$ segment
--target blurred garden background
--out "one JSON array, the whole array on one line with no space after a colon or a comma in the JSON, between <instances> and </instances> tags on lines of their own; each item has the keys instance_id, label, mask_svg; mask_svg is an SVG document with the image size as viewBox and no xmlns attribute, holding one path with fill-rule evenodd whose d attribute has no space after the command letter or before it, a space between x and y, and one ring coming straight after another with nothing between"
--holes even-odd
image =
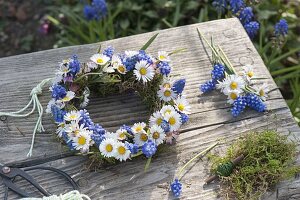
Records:
<instances>
[{"instance_id":1,"label":"blurred garden background","mask_svg":"<svg viewBox=\"0 0 300 200\"><path fill-rule=\"evenodd\" d=\"M0 57L3 57L65 46L92 43L151 31L224 18L236 17L240 20L264 61L286 100L296 121L300 124L300 0L172 0L46 0L0 0Z\"/></svg>"}]
</instances>

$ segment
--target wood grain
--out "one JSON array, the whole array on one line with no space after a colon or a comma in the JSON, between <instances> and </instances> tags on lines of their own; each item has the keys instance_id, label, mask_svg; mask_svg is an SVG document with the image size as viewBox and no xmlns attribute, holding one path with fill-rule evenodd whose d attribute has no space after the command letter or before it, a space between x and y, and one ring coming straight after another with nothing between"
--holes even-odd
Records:
<instances>
[{"instance_id":1,"label":"wood grain","mask_svg":"<svg viewBox=\"0 0 300 200\"><path fill-rule=\"evenodd\" d=\"M277 88L266 67L237 19L226 19L180 27L159 31L159 35L147 51L154 54L160 50L171 51L180 48L186 48L185 52L172 56L173 69L172 74L185 77L187 81L185 93L193 109L190 118L190 122L181 129L181 134L177 143L154 159L148 172L144 174L145 159L139 159L109 167L104 167L95 172L87 171L87 158L76 156L65 156L66 149L63 145L59 144L53 134L55 128L50 116L43 116L46 132L37 136L32 159L42 161L43 165L57 167L69 173L81 186L82 192L95 199L173 199L167 188L169 183L174 177L177 170L196 153L211 145L218 139L222 139L222 143L216 150L221 151L239 136L255 130L276 129L283 134L293 133L296 138L300 138L300 130L294 121L288 108L278 89L272 92L267 102L268 110L265 114L258 113L249 110L237 118L233 118L229 111L230 107L226 102L225 97L216 92L212 92L206 95L200 95L198 86L210 78L210 60L198 37L196 28L200 29L205 35L214 37L216 42L222 47L239 72L242 65L253 64L258 77L265 77L272 88ZM52 76L59 61L76 53L81 61L86 61L97 50L99 43L63 48L4 58L0 58L0 110L13 111L26 105L30 91L41 80ZM87 109L93 120L109 130L114 130L123 124L131 124L148 118L148 111L136 94L122 94L103 98L93 97ZM10 118L5 122L0 122L0 163L25 161L30 144L32 131L36 114L24 119L14 119ZM182 181L184 185L182 199L218 199L217 190L219 186L216 183L203 188L204 179L209 175L208 161L204 160L195 163L191 169L184 177ZM102 42L103 48L110 45L115 47L117 51L123 51L127 49L138 50L155 32L143 34ZM31 174L46 188L57 195L71 189L58 175L46 172L35 171ZM286 199L293 196L297 198L299 185L299 178L291 182L286 182L279 184L277 192L269 194L275 198ZM40 99L45 107L49 99L49 92L45 90ZM31 193L38 196L36 192L24 182L18 180L18 184L24 187ZM3 195L4 189L0 185L0 199ZM16 195L10 193L10 199L17 199Z\"/></svg>"}]
</instances>

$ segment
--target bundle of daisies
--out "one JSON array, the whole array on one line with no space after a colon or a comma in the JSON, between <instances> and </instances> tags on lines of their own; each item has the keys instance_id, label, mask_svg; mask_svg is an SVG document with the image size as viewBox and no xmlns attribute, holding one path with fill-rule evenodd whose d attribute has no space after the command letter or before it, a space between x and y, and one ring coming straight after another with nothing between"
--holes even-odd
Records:
<instances>
[{"instance_id":1,"label":"bundle of daisies","mask_svg":"<svg viewBox=\"0 0 300 200\"><path fill-rule=\"evenodd\" d=\"M57 131L57 135L62 138L71 150L77 150L84 154L91 154L94 152L100 152L101 158L106 158L124 161L138 155L144 155L150 159L156 153L158 145L165 143L172 143L176 138L181 125L187 122L189 118L190 107L187 101L182 94L185 86L185 79L181 79L173 81L169 75L171 71L170 58L171 54L160 50L155 58L145 52L146 46L138 51L127 51L117 54L112 47L107 47L103 52L99 52L91 56L89 61L85 63L80 63L76 55L71 58L60 63L53 84L50 88L52 98L47 107L47 112L52 114L58 126ZM131 126L125 125L122 126L114 132L109 132L99 125L92 121L87 110L82 109L88 105L90 92L89 84L95 85L99 84L104 86L104 88L110 88L111 84L121 84L127 81L131 81L129 85L137 85L141 88L152 88L158 102L153 102L157 105L161 105L150 116L149 122L140 122L136 123ZM153 38L146 45L150 45ZM150 87L156 85L159 87Z\"/></svg>"},{"instance_id":2,"label":"bundle of daisies","mask_svg":"<svg viewBox=\"0 0 300 200\"><path fill-rule=\"evenodd\" d=\"M248 107L257 111L258 112L263 112L266 110L266 106L264 102L267 98L267 94L269 91L267 84L263 84L259 86L254 86L253 81L258 78L255 75L253 67L252 65L243 66L243 72L238 74L221 48L216 46L212 41L211 45L198 29L199 36L207 43L207 45L211 48L213 57L213 68L211 72L211 79L200 86L201 93L206 93L216 89L219 89L223 94L227 96L227 102L232 105L231 112L234 117L236 117L241 113Z\"/></svg>"}]
</instances>

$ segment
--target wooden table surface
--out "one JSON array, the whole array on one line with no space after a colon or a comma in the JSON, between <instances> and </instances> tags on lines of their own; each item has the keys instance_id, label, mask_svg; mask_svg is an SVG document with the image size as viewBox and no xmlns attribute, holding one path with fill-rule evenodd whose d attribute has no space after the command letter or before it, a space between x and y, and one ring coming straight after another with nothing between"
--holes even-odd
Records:
<instances>
[{"instance_id":1,"label":"wooden table surface","mask_svg":"<svg viewBox=\"0 0 300 200\"><path fill-rule=\"evenodd\" d=\"M219 138L226 139L216 150L221 152L241 135L254 130L276 129L283 134L291 132L300 139L300 130L294 120L286 103L278 89L271 93L266 103L268 108L267 112L263 114L248 110L235 119L230 114L230 106L226 102L226 98L216 91L200 96L199 85L210 78L211 67L209 58L197 35L196 27L207 36L213 36L217 44L221 45L236 69L240 71L242 65L249 64L253 65L258 76L267 78L266 82L273 88L277 88L262 60L241 25L237 19L225 19L158 31L159 35L147 51L153 54L160 50L171 51L180 48L187 48L185 52L172 56L173 66L172 74L187 78L185 93L193 109L189 123L183 127L177 143L152 161L148 172L144 173L145 159L139 159L116 165L112 167L102 167L96 172L87 170L87 158L68 155L65 146L60 144L54 136L55 126L48 114L43 117L43 122L46 132L37 134L33 155L30 160L41 162L43 166L49 166L56 167L68 173L79 183L81 192L88 195L93 199L173 199L167 188L175 173L186 162L196 154L214 143ZM76 53L81 61L87 61L91 55L97 51L99 44L91 44L50 50L4 58L0 58L0 111L15 111L28 103L30 90L43 79L52 77L59 61ZM136 95L120 95L103 98L93 97L87 109L93 120L109 130L116 130L121 124L130 124L147 119L147 110ZM6 122L0 122L0 163L21 162L28 160L26 156L30 146L33 127L37 114L21 119L8 118ZM209 176L209 163L205 160L196 162L182 180L183 186L182 199L218 199L217 193L219 185L215 183L203 188L204 179ZM103 42L101 42L102 48L111 45L118 51L130 50L138 50L156 32L152 32ZM35 171L31 173L38 181L42 185L54 194L64 193L70 190L70 186L60 177L50 172ZM275 192L267 194L264 199L300 199L300 182L299 177L279 184ZM45 108L50 97L50 92L46 89L40 99ZM20 185L35 196L40 194L34 191L25 182L19 181ZM4 189L0 181L0 200L4 194ZM15 194L9 193L11 199L18 199Z\"/></svg>"}]
</instances>

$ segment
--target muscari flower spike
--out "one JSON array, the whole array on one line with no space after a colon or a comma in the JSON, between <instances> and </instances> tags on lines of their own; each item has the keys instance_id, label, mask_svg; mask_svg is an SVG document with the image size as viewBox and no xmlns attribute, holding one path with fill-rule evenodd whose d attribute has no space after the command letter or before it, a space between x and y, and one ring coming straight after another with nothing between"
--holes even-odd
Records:
<instances>
[{"instance_id":1,"label":"muscari flower spike","mask_svg":"<svg viewBox=\"0 0 300 200\"><path fill-rule=\"evenodd\" d=\"M231 10L234 14L236 14L245 7L245 3L244 0L230 0L229 2Z\"/></svg>"},{"instance_id":2,"label":"muscari flower spike","mask_svg":"<svg viewBox=\"0 0 300 200\"><path fill-rule=\"evenodd\" d=\"M225 76L225 69L224 65L220 64L215 64L211 73L212 79L213 80L215 81L223 79Z\"/></svg>"},{"instance_id":3,"label":"muscari flower spike","mask_svg":"<svg viewBox=\"0 0 300 200\"><path fill-rule=\"evenodd\" d=\"M67 92L65 88L66 87L64 87L60 85L54 85L51 87L52 93L52 98L54 98L56 100L64 98L66 96Z\"/></svg>"},{"instance_id":4,"label":"muscari flower spike","mask_svg":"<svg viewBox=\"0 0 300 200\"><path fill-rule=\"evenodd\" d=\"M274 28L275 28L274 34L275 32L276 37L283 36L287 35L288 31L288 24L286 20L285 19L281 19L278 23L277 22Z\"/></svg>"},{"instance_id":5,"label":"muscari flower spike","mask_svg":"<svg viewBox=\"0 0 300 200\"><path fill-rule=\"evenodd\" d=\"M125 142L126 147L130 150L131 154L137 154L139 150L139 146L138 145L134 143L133 145L133 143Z\"/></svg>"},{"instance_id":6,"label":"muscari flower spike","mask_svg":"<svg viewBox=\"0 0 300 200\"><path fill-rule=\"evenodd\" d=\"M182 190L182 185L178 179L175 179L173 183L171 183L170 188L173 194L176 198L180 197Z\"/></svg>"},{"instance_id":7,"label":"muscari flower spike","mask_svg":"<svg viewBox=\"0 0 300 200\"><path fill-rule=\"evenodd\" d=\"M231 110L232 115L235 117L236 117L242 112L243 112L246 107L247 103L247 102L244 96L238 96L240 97L236 97L238 98L234 101L233 106Z\"/></svg>"},{"instance_id":8,"label":"muscari flower spike","mask_svg":"<svg viewBox=\"0 0 300 200\"><path fill-rule=\"evenodd\" d=\"M152 157L156 152L157 151L157 147L155 143L151 140L148 140L147 143L146 141L142 147L142 151L144 155L148 158Z\"/></svg>"},{"instance_id":9,"label":"muscari flower spike","mask_svg":"<svg viewBox=\"0 0 300 200\"><path fill-rule=\"evenodd\" d=\"M188 122L189 118L189 116L183 113L180 113L181 117L181 121L183 125L184 124Z\"/></svg>"},{"instance_id":10,"label":"muscari flower spike","mask_svg":"<svg viewBox=\"0 0 300 200\"><path fill-rule=\"evenodd\" d=\"M227 8L227 0L215 0L212 2L212 6L216 9L217 12L221 14L224 13Z\"/></svg>"},{"instance_id":11,"label":"muscari flower spike","mask_svg":"<svg viewBox=\"0 0 300 200\"><path fill-rule=\"evenodd\" d=\"M69 69L71 74L74 76L80 71L80 63L77 56L75 55L74 54L69 64Z\"/></svg>"},{"instance_id":12,"label":"muscari flower spike","mask_svg":"<svg viewBox=\"0 0 300 200\"><path fill-rule=\"evenodd\" d=\"M157 65L159 69L161 74L167 76L169 75L171 71L171 67L170 67L169 63L161 61L161 63L160 61Z\"/></svg>"},{"instance_id":13,"label":"muscari flower spike","mask_svg":"<svg viewBox=\"0 0 300 200\"><path fill-rule=\"evenodd\" d=\"M99 20L103 18L103 17L107 15L107 6L105 1L103 0L93 0L91 4L92 5L85 5L83 11L83 13L86 19L89 20Z\"/></svg>"},{"instance_id":14,"label":"muscari flower spike","mask_svg":"<svg viewBox=\"0 0 300 200\"><path fill-rule=\"evenodd\" d=\"M125 129L127 132L128 133L131 135L134 135L131 127L127 125L125 125L125 124L121 126L120 129Z\"/></svg>"},{"instance_id":15,"label":"muscari flower spike","mask_svg":"<svg viewBox=\"0 0 300 200\"><path fill-rule=\"evenodd\" d=\"M173 84L172 89L177 95L178 93L178 95L182 93L184 89L186 81L185 79L178 79L180 80L176 80Z\"/></svg>"},{"instance_id":16,"label":"muscari flower spike","mask_svg":"<svg viewBox=\"0 0 300 200\"><path fill-rule=\"evenodd\" d=\"M260 27L259 23L255 21L252 21L244 25L244 27L248 35L251 39L253 39L257 33Z\"/></svg>"},{"instance_id":17,"label":"muscari flower spike","mask_svg":"<svg viewBox=\"0 0 300 200\"><path fill-rule=\"evenodd\" d=\"M161 127L164 131L166 133L170 131L170 126L168 122L164 120L163 120L160 125Z\"/></svg>"},{"instance_id":18,"label":"muscari flower spike","mask_svg":"<svg viewBox=\"0 0 300 200\"><path fill-rule=\"evenodd\" d=\"M250 94L247 94L245 98L247 103L247 107L248 106L253 109L257 111L258 112L264 112L266 110L266 106L265 104L257 95L249 93Z\"/></svg>"},{"instance_id":19,"label":"muscari flower spike","mask_svg":"<svg viewBox=\"0 0 300 200\"><path fill-rule=\"evenodd\" d=\"M206 82L202 85L200 87L201 92L204 93L209 92L215 89L216 87L216 82L214 80L210 80Z\"/></svg>"},{"instance_id":20,"label":"muscari flower spike","mask_svg":"<svg viewBox=\"0 0 300 200\"><path fill-rule=\"evenodd\" d=\"M239 17L239 20L243 23L241 24L246 24L250 22L252 20L253 16L253 11L251 7L245 7L240 13L238 17Z\"/></svg>"},{"instance_id":21,"label":"muscari flower spike","mask_svg":"<svg viewBox=\"0 0 300 200\"><path fill-rule=\"evenodd\" d=\"M67 112L61 109L55 105L52 105L51 107L51 111L55 122L58 123L62 123L64 121L64 117L66 113Z\"/></svg>"},{"instance_id":22,"label":"muscari flower spike","mask_svg":"<svg viewBox=\"0 0 300 200\"><path fill-rule=\"evenodd\" d=\"M104 48L103 54L107 56L111 59L114 53L114 48L110 46L108 47L105 49Z\"/></svg>"}]
</instances>

